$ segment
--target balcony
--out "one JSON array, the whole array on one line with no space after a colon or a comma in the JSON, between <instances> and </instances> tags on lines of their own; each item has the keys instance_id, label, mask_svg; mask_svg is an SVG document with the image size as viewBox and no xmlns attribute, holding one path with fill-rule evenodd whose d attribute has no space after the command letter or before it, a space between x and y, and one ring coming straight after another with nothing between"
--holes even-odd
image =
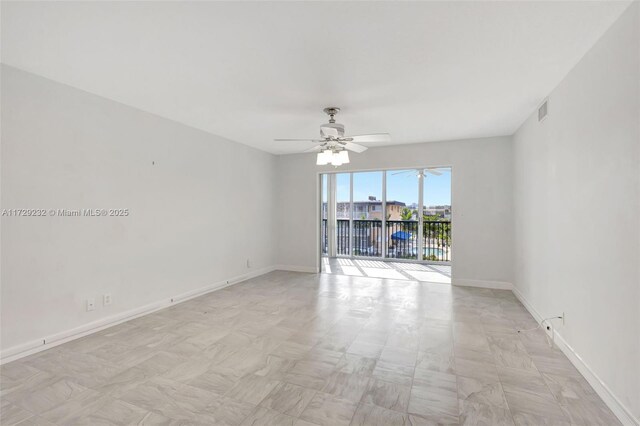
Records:
<instances>
[{"instance_id":1,"label":"balcony","mask_svg":"<svg viewBox=\"0 0 640 426\"><path fill-rule=\"evenodd\" d=\"M419 260L434 262L451 262L451 221L424 221L422 239L423 253L419 259L419 225L417 221L386 221L386 230L383 230L383 223L379 220L368 220L354 219L351 227L349 219L338 219L336 225L336 255L341 256ZM322 220L322 251L325 256L328 252L327 219Z\"/></svg>"}]
</instances>

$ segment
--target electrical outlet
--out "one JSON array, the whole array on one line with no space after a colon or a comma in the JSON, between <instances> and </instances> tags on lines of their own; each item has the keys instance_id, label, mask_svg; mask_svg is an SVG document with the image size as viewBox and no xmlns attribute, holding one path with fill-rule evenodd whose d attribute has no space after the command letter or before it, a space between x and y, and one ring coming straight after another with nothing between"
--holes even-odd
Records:
<instances>
[{"instance_id":1,"label":"electrical outlet","mask_svg":"<svg viewBox=\"0 0 640 426\"><path fill-rule=\"evenodd\" d=\"M87 311L91 311L95 310L95 299L93 298L88 298L86 302L86 309Z\"/></svg>"},{"instance_id":2,"label":"electrical outlet","mask_svg":"<svg viewBox=\"0 0 640 426\"><path fill-rule=\"evenodd\" d=\"M103 304L104 306L108 306L112 304L112 299L111 294L108 293L103 295Z\"/></svg>"},{"instance_id":3,"label":"electrical outlet","mask_svg":"<svg viewBox=\"0 0 640 426\"><path fill-rule=\"evenodd\" d=\"M565 314L566 313L562 312L562 324L564 327L565 323Z\"/></svg>"},{"instance_id":4,"label":"electrical outlet","mask_svg":"<svg viewBox=\"0 0 640 426\"><path fill-rule=\"evenodd\" d=\"M247 268L251 268L250 264L250 260L248 258L246 261L246 266Z\"/></svg>"}]
</instances>

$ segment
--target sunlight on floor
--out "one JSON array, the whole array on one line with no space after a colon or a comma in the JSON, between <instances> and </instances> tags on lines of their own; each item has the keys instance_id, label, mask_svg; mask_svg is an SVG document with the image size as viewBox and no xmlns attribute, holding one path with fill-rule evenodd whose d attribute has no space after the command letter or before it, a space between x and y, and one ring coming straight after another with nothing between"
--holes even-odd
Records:
<instances>
[{"instance_id":1,"label":"sunlight on floor","mask_svg":"<svg viewBox=\"0 0 640 426\"><path fill-rule=\"evenodd\" d=\"M362 276L364 275L359 268L358 268L354 266L342 266L341 270L341 274L345 275L356 276Z\"/></svg>"},{"instance_id":2,"label":"sunlight on floor","mask_svg":"<svg viewBox=\"0 0 640 426\"><path fill-rule=\"evenodd\" d=\"M321 268L322 272L330 274L332 273L332 270L331 265L328 258L324 256L323 256L321 260Z\"/></svg>"},{"instance_id":3,"label":"sunlight on floor","mask_svg":"<svg viewBox=\"0 0 640 426\"><path fill-rule=\"evenodd\" d=\"M377 278L405 279L407 278L398 271L390 268L372 268L364 267L360 269L362 269L367 276Z\"/></svg>"},{"instance_id":4,"label":"sunlight on floor","mask_svg":"<svg viewBox=\"0 0 640 426\"><path fill-rule=\"evenodd\" d=\"M411 276L416 280L420 281L437 282L446 283L450 283L451 281L450 277L444 275L440 273L431 271L414 271L408 270L404 271Z\"/></svg>"},{"instance_id":5,"label":"sunlight on floor","mask_svg":"<svg viewBox=\"0 0 640 426\"><path fill-rule=\"evenodd\" d=\"M433 269L426 265L414 263L407 263L393 262L389 262L390 266L396 269L407 271L433 271Z\"/></svg>"},{"instance_id":6,"label":"sunlight on floor","mask_svg":"<svg viewBox=\"0 0 640 426\"><path fill-rule=\"evenodd\" d=\"M376 268L391 269L391 266L386 263L381 261L361 260L354 260L355 264L363 268Z\"/></svg>"},{"instance_id":7,"label":"sunlight on floor","mask_svg":"<svg viewBox=\"0 0 640 426\"><path fill-rule=\"evenodd\" d=\"M323 257L322 262L323 268L322 272L328 274L354 276L389 279L406 280L451 284L451 265L429 264L419 263L362 259L334 258Z\"/></svg>"}]
</instances>

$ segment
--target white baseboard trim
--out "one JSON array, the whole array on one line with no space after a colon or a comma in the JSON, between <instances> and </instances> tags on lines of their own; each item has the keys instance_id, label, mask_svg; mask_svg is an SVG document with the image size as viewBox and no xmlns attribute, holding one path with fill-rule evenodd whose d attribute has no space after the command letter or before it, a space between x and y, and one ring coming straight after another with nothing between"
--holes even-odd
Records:
<instances>
[{"instance_id":1,"label":"white baseboard trim","mask_svg":"<svg viewBox=\"0 0 640 426\"><path fill-rule=\"evenodd\" d=\"M318 273L318 269L315 267L306 266L290 265L275 265L277 266L273 269L284 271L298 272L309 273Z\"/></svg>"},{"instance_id":2,"label":"white baseboard trim","mask_svg":"<svg viewBox=\"0 0 640 426\"><path fill-rule=\"evenodd\" d=\"M62 344L139 317L152 313L165 308L197 297L244 281L276 270L275 265L263 268L257 269L246 274L234 277L165 299L94 321L81 326L8 348L0 352L0 365L10 362L35 353L43 351Z\"/></svg>"},{"instance_id":3,"label":"white baseboard trim","mask_svg":"<svg viewBox=\"0 0 640 426\"><path fill-rule=\"evenodd\" d=\"M513 287L511 283L499 281L479 280L472 279L468 279L452 278L452 285L457 286L475 287L482 288L492 289L507 290L512 290Z\"/></svg>"},{"instance_id":4,"label":"white baseboard trim","mask_svg":"<svg viewBox=\"0 0 640 426\"><path fill-rule=\"evenodd\" d=\"M598 376L569 344L558 331L555 331L554 341L556 345L567 357L588 382L609 408L613 412L623 425L628 426L640 426L640 420L634 416L631 412L614 394L610 389ZM537 311L526 299L518 289L514 286L512 290L517 299L521 302L539 324L544 317L540 315Z\"/></svg>"}]
</instances>

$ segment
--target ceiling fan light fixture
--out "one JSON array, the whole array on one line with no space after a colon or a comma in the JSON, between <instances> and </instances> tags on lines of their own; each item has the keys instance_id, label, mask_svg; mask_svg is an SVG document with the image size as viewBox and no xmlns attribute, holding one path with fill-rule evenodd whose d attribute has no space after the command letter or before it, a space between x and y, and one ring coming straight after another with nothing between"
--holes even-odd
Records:
<instances>
[{"instance_id":1,"label":"ceiling fan light fixture","mask_svg":"<svg viewBox=\"0 0 640 426\"><path fill-rule=\"evenodd\" d=\"M326 165L330 163L332 158L332 154L330 150L325 150L319 152L318 151L316 164L319 165Z\"/></svg>"},{"instance_id":2,"label":"ceiling fan light fixture","mask_svg":"<svg viewBox=\"0 0 640 426\"><path fill-rule=\"evenodd\" d=\"M317 154L316 165L326 165L330 164L336 167L345 164L349 163L349 158L348 151L344 150L337 151L333 149L327 149L322 151Z\"/></svg>"},{"instance_id":3,"label":"ceiling fan light fixture","mask_svg":"<svg viewBox=\"0 0 640 426\"><path fill-rule=\"evenodd\" d=\"M339 153L340 152L332 152L331 156L331 160L330 163L335 167L341 166L343 163L342 158Z\"/></svg>"}]
</instances>

